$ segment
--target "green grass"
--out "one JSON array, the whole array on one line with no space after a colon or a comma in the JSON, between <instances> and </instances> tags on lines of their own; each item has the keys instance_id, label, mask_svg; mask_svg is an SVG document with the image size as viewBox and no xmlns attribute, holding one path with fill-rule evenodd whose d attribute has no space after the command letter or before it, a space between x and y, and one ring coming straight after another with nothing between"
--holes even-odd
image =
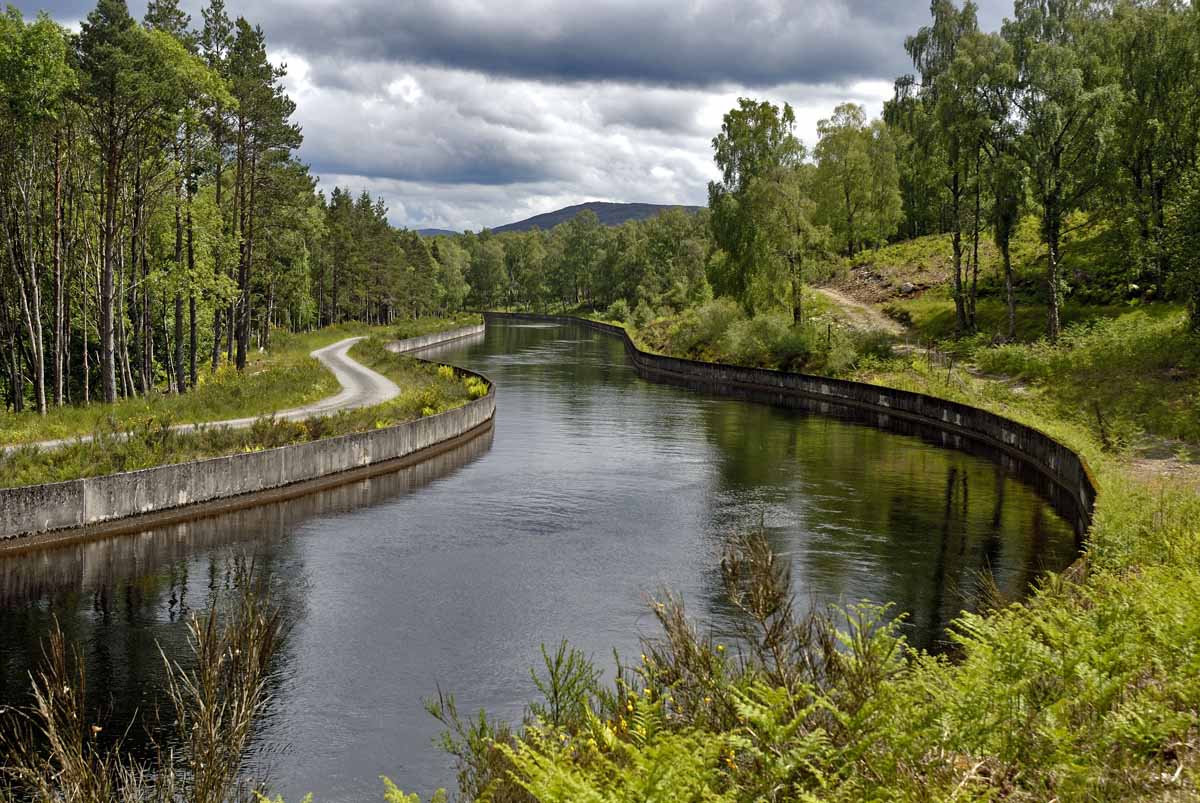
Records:
<instances>
[{"instance_id":1,"label":"green grass","mask_svg":"<svg viewBox=\"0 0 1200 803\"><path fill-rule=\"evenodd\" d=\"M978 309L981 333L969 338L953 339L955 313L952 302L928 298L888 305L884 311L910 325L919 344L934 343L936 348L988 375L1019 382L1047 405L1046 414L1081 423L1115 448L1132 443L1142 431L1156 437L1200 443L1200 339L1188 331L1185 311L1178 305L1161 303L1096 307L1068 306L1064 312L1065 329L1056 346L1043 339L1044 308L1025 306L1018 308L1016 342L1004 343L998 332L1007 330L1006 307L998 301L981 301Z\"/></svg>"},{"instance_id":2,"label":"green grass","mask_svg":"<svg viewBox=\"0 0 1200 803\"><path fill-rule=\"evenodd\" d=\"M0 410L0 444L17 444L85 435L113 427L111 421L124 422L168 419L177 424L196 423L259 416L310 404L337 393L340 387L331 373L309 354L313 351L348 337L377 333L381 336L403 339L480 323L481 316L464 314L446 318L427 318L405 321L386 327L371 327L353 322L304 333L296 334L280 330L273 334L271 347L267 352L250 351L245 371L240 373L226 363L213 372L206 362L201 367L198 387L189 393L176 395L158 391L145 396L123 399L111 405L99 403L52 408L44 418L31 411L18 414Z\"/></svg>"},{"instance_id":3,"label":"green grass","mask_svg":"<svg viewBox=\"0 0 1200 803\"><path fill-rule=\"evenodd\" d=\"M839 376L844 375L865 360L890 356L892 339L883 333L860 330L849 324L836 305L823 295L805 290L805 323L794 325L790 312L763 313L750 317L734 302L728 299L718 299L698 307L658 318L635 330L633 338L645 351L698 360Z\"/></svg>"},{"instance_id":4,"label":"green grass","mask_svg":"<svg viewBox=\"0 0 1200 803\"><path fill-rule=\"evenodd\" d=\"M1056 347L1042 340L1031 344L1013 344L975 350L973 359L980 370L1029 382L1035 393L1050 405L1054 417L1065 420L1085 421L1107 445L1118 446L1133 442L1140 429L1154 436L1200 444L1200 337L1187 331L1184 312L1175 308L1145 308L1068 327Z\"/></svg>"},{"instance_id":5,"label":"green grass","mask_svg":"<svg viewBox=\"0 0 1200 803\"><path fill-rule=\"evenodd\" d=\"M463 313L454 316L433 318L422 318L399 322L387 327L387 332L393 339L400 340L481 324L483 320L481 314Z\"/></svg>"},{"instance_id":6,"label":"green grass","mask_svg":"<svg viewBox=\"0 0 1200 803\"><path fill-rule=\"evenodd\" d=\"M1069 223L1062 247L1061 276L1067 287L1067 304L1110 305L1141 297L1153 288L1131 286L1138 270L1127 258L1125 246L1115 231L1104 225L1091 225L1081 216L1075 216ZM866 268L886 284L870 286L868 295L878 301L896 298L901 285L909 281L921 289L932 288L934 293L943 294L948 290L952 276L952 241L949 233L916 238L862 253L842 262L834 280L835 284L844 284L850 280L852 268ZM1046 299L1045 283L1046 257L1036 219L1028 216L1021 223L1010 246L1017 295L1020 302L1026 304L1044 304ZM979 294L981 299L1002 299L1004 295L1003 262L989 232L983 232L980 242ZM964 262L971 249L970 237L963 236Z\"/></svg>"},{"instance_id":7,"label":"green grass","mask_svg":"<svg viewBox=\"0 0 1200 803\"><path fill-rule=\"evenodd\" d=\"M1007 338L1008 326L1007 307L1004 301L994 298L980 298L976 306L978 330L982 337L956 344L952 342L955 338L956 316L953 300L940 292L930 292L917 299L891 301L883 306L884 313L908 327L923 341L934 340L945 341L943 350L953 351L967 349L980 343ZM1016 341L1021 342L1034 342L1045 335L1047 324L1047 307L1041 303L1021 303L1016 310ZM1063 326L1119 316L1136 308L1127 304L1095 306L1069 303L1060 309L1060 319ZM1145 305L1151 315L1169 314L1180 307L1157 305Z\"/></svg>"}]
</instances>

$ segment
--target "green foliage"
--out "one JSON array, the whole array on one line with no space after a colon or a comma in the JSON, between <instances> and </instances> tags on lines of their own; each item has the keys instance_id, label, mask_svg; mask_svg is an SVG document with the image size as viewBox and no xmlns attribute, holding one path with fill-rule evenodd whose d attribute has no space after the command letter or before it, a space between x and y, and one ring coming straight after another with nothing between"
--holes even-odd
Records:
<instances>
[{"instance_id":1,"label":"green foliage","mask_svg":"<svg viewBox=\"0 0 1200 803\"><path fill-rule=\"evenodd\" d=\"M815 183L820 212L818 219L830 226L841 250L853 256L862 246L880 246L896 232L903 213L895 155L895 142L883 121L867 122L864 108L854 104L842 104L835 109L832 117L818 122L819 140L814 152L817 162Z\"/></svg>"},{"instance_id":2,"label":"green foliage","mask_svg":"<svg viewBox=\"0 0 1200 803\"><path fill-rule=\"evenodd\" d=\"M1057 346L1041 341L1027 345L1013 344L977 349L972 357L983 372L1008 376L1032 383L1052 405L1057 416L1095 431L1099 439L1117 448L1130 444L1142 428L1156 436L1200 442L1200 342L1186 328L1179 312L1141 309L1067 326Z\"/></svg>"},{"instance_id":3,"label":"green foliage","mask_svg":"<svg viewBox=\"0 0 1200 803\"><path fill-rule=\"evenodd\" d=\"M393 340L403 340L470 326L476 326L482 324L482 317L477 314L461 313L443 317L426 317L400 321L389 326L386 331Z\"/></svg>"},{"instance_id":4,"label":"green foliage","mask_svg":"<svg viewBox=\"0 0 1200 803\"><path fill-rule=\"evenodd\" d=\"M530 714L552 728L576 730L583 725L587 718L589 700L597 693L600 674L583 653L569 645L564 639L559 643L552 656L544 644L540 647L544 666L544 675L531 671L533 682L545 701L530 704Z\"/></svg>"},{"instance_id":5,"label":"green foliage","mask_svg":"<svg viewBox=\"0 0 1200 803\"><path fill-rule=\"evenodd\" d=\"M610 305L606 311L606 317L611 320L623 323L629 319L631 314L628 303L623 298L615 301Z\"/></svg>"},{"instance_id":6,"label":"green foliage","mask_svg":"<svg viewBox=\"0 0 1200 803\"><path fill-rule=\"evenodd\" d=\"M803 144L794 136L795 115L789 104L781 109L769 103L740 97L738 107L725 114L721 132L713 140L714 158L722 174L722 181L709 183L709 200L713 241L726 253L719 270L709 278L718 293L732 296L748 306L759 269L772 260L772 249L760 229L759 208L751 200L755 183L796 168L804 157Z\"/></svg>"},{"instance_id":7,"label":"green foliage","mask_svg":"<svg viewBox=\"0 0 1200 803\"><path fill-rule=\"evenodd\" d=\"M468 396L472 399L481 398L487 395L489 387L485 381L474 375L469 375L464 380L464 384L467 390Z\"/></svg>"}]
</instances>

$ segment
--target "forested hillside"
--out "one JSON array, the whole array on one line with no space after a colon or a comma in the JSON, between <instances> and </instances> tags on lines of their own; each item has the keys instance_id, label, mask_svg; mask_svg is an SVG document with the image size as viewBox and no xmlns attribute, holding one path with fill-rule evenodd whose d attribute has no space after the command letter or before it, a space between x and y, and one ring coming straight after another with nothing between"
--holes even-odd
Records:
<instances>
[{"instance_id":1,"label":"forested hillside","mask_svg":"<svg viewBox=\"0 0 1200 803\"><path fill-rule=\"evenodd\" d=\"M453 248L439 261L418 235L389 227L383 200L338 189L327 198L316 190L314 177L296 155L303 134L292 120L295 105L281 88L284 68L267 60L265 32L243 17L231 19L222 0L211 0L195 24L174 0L151 0L144 20L133 20L123 0L100 0L75 35L43 15L27 21L12 6L0 19L0 223L5 244L0 256L0 395L13 411L145 394L159 389L180 393L196 385L202 368L225 360L244 368L248 350L266 345L274 325L297 329L352 319L376 322L458 308L467 290Z\"/></svg>"}]
</instances>

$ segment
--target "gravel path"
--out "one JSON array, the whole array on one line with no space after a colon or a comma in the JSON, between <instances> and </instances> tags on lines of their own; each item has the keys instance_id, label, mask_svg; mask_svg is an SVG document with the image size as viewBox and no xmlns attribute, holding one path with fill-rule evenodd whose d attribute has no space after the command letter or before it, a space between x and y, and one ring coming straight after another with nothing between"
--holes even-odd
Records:
<instances>
[{"instance_id":1,"label":"gravel path","mask_svg":"<svg viewBox=\"0 0 1200 803\"><path fill-rule=\"evenodd\" d=\"M853 328L868 330L874 329L883 331L894 336L903 336L907 331L903 325L889 317L876 308L852 298L843 293L828 287L814 287L813 289L833 301L847 317L847 321Z\"/></svg>"},{"instance_id":2,"label":"gravel path","mask_svg":"<svg viewBox=\"0 0 1200 803\"><path fill-rule=\"evenodd\" d=\"M363 337L351 337L314 351L310 354L332 372L342 388L338 394L302 407L288 409L274 413L274 418L285 420L302 420L341 411L377 405L395 398L400 392L399 387L386 377L358 363L348 355L349 349ZM208 422L172 426L173 431L182 433L193 432L203 428L225 428L234 429L247 428L265 415ZM71 437L2 447L2 451L7 452L28 446L34 446L41 449L52 449L71 443L92 441L92 435L80 435Z\"/></svg>"}]
</instances>

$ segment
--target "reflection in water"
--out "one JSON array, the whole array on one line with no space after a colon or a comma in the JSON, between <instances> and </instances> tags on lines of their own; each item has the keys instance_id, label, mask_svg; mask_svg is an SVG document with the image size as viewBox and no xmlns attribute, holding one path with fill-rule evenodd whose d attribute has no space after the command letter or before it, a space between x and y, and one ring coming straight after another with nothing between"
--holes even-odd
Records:
<instances>
[{"instance_id":1,"label":"reflection in water","mask_svg":"<svg viewBox=\"0 0 1200 803\"><path fill-rule=\"evenodd\" d=\"M162 684L157 642L172 659L185 655L185 614L221 597L231 581L231 561L244 552L275 574L292 632L280 661L277 694L259 740L258 766L269 765L288 800L312 790L321 802L377 798L380 773L417 792L454 781L448 760L430 745L438 730L420 705L439 686L457 693L461 707L516 718L534 691L527 672L541 643L565 637L603 662L612 647L636 655L638 635L655 633L641 596L663 584L682 592L693 615L723 632L734 624L719 592L717 559L732 534L763 524L777 549L791 557L802 602L892 601L909 616L906 633L916 645L935 648L956 612L977 605L993 582L1004 595L1020 595L1043 568L1062 569L1076 554L1072 528L1005 466L923 440L825 417L710 396L637 380L617 339L574 327L501 324L483 338L438 348L435 357L485 372L500 388L494 440L477 440L421 466L310 497L154 532L0 559L0 705L21 701L51 616L57 616L85 654L95 703L113 732L154 704Z\"/></svg>"}]
</instances>

